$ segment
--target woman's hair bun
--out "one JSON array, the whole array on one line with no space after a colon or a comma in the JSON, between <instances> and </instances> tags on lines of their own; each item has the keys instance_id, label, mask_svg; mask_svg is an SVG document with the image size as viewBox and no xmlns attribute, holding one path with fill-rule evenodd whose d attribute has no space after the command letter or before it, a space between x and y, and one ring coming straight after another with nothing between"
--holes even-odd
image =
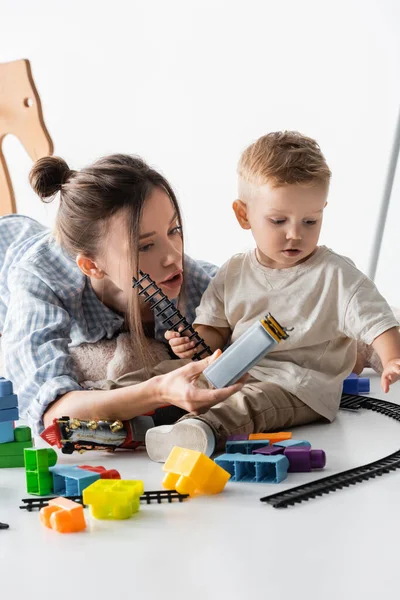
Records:
<instances>
[{"instance_id":1,"label":"woman's hair bun","mask_svg":"<svg viewBox=\"0 0 400 600\"><path fill-rule=\"evenodd\" d=\"M39 159L32 167L29 177L29 181L33 189L42 200L53 197L55 194L61 190L61 186L66 183L71 173L72 173L67 164L62 158L54 156L48 156Z\"/></svg>"}]
</instances>

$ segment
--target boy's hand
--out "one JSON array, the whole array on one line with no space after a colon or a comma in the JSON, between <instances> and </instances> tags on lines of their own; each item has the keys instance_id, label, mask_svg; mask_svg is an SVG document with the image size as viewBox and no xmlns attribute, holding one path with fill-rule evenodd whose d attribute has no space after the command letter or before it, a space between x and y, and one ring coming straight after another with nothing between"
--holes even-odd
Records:
<instances>
[{"instance_id":1,"label":"boy's hand","mask_svg":"<svg viewBox=\"0 0 400 600\"><path fill-rule=\"evenodd\" d=\"M173 331L169 330L165 332L165 337L168 341L175 355L182 359L187 359L192 358L196 351L194 347L196 343L195 341L191 340L187 337L182 337L180 333Z\"/></svg>"},{"instance_id":2,"label":"boy's hand","mask_svg":"<svg viewBox=\"0 0 400 600\"><path fill-rule=\"evenodd\" d=\"M400 358L396 358L389 361L386 365L382 374L381 379L381 385L384 392L386 393L389 391L390 385L394 383L400 379Z\"/></svg>"}]
</instances>

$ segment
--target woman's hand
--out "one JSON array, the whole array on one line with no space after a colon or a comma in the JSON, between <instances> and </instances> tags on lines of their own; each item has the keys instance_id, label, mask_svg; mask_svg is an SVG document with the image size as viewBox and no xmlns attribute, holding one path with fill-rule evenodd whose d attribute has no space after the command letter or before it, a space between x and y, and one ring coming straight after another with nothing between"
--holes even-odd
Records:
<instances>
[{"instance_id":1,"label":"woman's hand","mask_svg":"<svg viewBox=\"0 0 400 600\"><path fill-rule=\"evenodd\" d=\"M242 377L237 383L228 387L221 389L205 389L197 386L196 384L199 377L207 366L209 365L221 355L221 351L217 350L213 355L200 361L191 363L169 373L153 378L158 380L156 388L160 396L163 403L177 406L187 411L197 415L205 412L213 406L225 400L230 396L238 391L242 388L247 376Z\"/></svg>"},{"instance_id":2,"label":"woman's hand","mask_svg":"<svg viewBox=\"0 0 400 600\"><path fill-rule=\"evenodd\" d=\"M169 344L175 355L182 359L191 359L196 351L194 348L196 342L192 340L189 340L189 337L182 337L180 333L171 330L165 331L165 338L168 340Z\"/></svg>"}]
</instances>

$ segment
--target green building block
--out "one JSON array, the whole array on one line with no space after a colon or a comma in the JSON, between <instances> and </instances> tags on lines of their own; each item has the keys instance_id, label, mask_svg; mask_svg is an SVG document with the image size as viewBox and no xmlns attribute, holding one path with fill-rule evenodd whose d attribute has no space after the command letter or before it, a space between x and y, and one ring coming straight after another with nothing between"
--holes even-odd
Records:
<instances>
[{"instance_id":1,"label":"green building block","mask_svg":"<svg viewBox=\"0 0 400 600\"><path fill-rule=\"evenodd\" d=\"M31 440L32 439L32 435L30 427L26 426L19 426L14 429L14 441L17 442L26 442Z\"/></svg>"},{"instance_id":2,"label":"green building block","mask_svg":"<svg viewBox=\"0 0 400 600\"><path fill-rule=\"evenodd\" d=\"M0 457L5 456L19 456L24 457L24 449L31 449L33 444L31 440L24 442L11 442L0 444Z\"/></svg>"},{"instance_id":3,"label":"green building block","mask_svg":"<svg viewBox=\"0 0 400 600\"><path fill-rule=\"evenodd\" d=\"M39 471L26 471L26 479L27 493L35 495L47 495L53 492L53 478L51 472Z\"/></svg>"},{"instance_id":4,"label":"green building block","mask_svg":"<svg viewBox=\"0 0 400 600\"><path fill-rule=\"evenodd\" d=\"M57 461L57 454L54 449L50 448L38 449L28 448L24 450L24 454L26 473L26 484L28 493L36 495L47 495L53 492L53 478L52 474L49 470L49 467L55 465Z\"/></svg>"},{"instance_id":5,"label":"green building block","mask_svg":"<svg viewBox=\"0 0 400 600\"><path fill-rule=\"evenodd\" d=\"M50 448L39 449L31 448L24 451L25 462L25 466L27 471L43 471L47 472L50 466L54 466L57 461L57 454L54 449Z\"/></svg>"},{"instance_id":6,"label":"green building block","mask_svg":"<svg viewBox=\"0 0 400 600\"><path fill-rule=\"evenodd\" d=\"M13 455L9 456L5 455L0 455L0 468L7 468L24 467L24 457L21 453L21 455Z\"/></svg>"}]
</instances>

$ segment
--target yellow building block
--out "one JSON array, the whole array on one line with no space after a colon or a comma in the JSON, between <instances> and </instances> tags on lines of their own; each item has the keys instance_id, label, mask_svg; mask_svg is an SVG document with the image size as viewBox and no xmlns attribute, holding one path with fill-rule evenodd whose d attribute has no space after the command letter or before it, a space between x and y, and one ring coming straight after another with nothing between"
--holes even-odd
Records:
<instances>
[{"instance_id":1,"label":"yellow building block","mask_svg":"<svg viewBox=\"0 0 400 600\"><path fill-rule=\"evenodd\" d=\"M178 447L174 447L162 469L168 474L164 478L162 484L166 489L175 489L178 493L194 495L194 493L211 494L216 494L222 491L230 477L230 474L201 452Z\"/></svg>"},{"instance_id":2,"label":"yellow building block","mask_svg":"<svg viewBox=\"0 0 400 600\"><path fill-rule=\"evenodd\" d=\"M144 491L144 486L142 481L130 480L112 480L100 479L95 482L83 490L83 503L90 506L90 511L92 516L97 519L126 519L131 517L133 513L138 512L140 505L140 497Z\"/></svg>"}]
</instances>

